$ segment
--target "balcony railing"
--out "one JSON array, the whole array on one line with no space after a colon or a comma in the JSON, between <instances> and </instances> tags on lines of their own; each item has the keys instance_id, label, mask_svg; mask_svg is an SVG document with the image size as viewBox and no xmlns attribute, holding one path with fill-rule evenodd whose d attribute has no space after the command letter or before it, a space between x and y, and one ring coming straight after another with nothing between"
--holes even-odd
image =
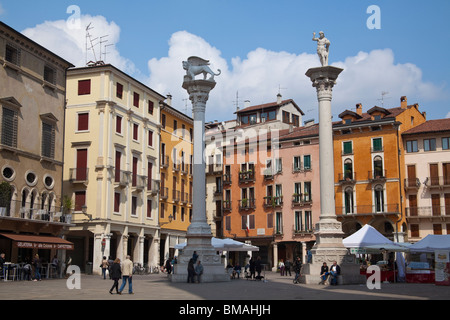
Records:
<instances>
[{"instance_id":1,"label":"balcony railing","mask_svg":"<svg viewBox=\"0 0 450 320\"><path fill-rule=\"evenodd\" d=\"M231 174L224 174L223 177L223 184L231 184Z\"/></svg>"},{"instance_id":2,"label":"balcony railing","mask_svg":"<svg viewBox=\"0 0 450 320\"><path fill-rule=\"evenodd\" d=\"M209 175L217 175L222 174L223 170L223 165L221 164L210 164L206 166L206 174Z\"/></svg>"},{"instance_id":3,"label":"balcony railing","mask_svg":"<svg viewBox=\"0 0 450 320\"><path fill-rule=\"evenodd\" d=\"M169 156L167 155L162 154L160 160L160 166L164 168L167 168L169 165Z\"/></svg>"},{"instance_id":4,"label":"balcony railing","mask_svg":"<svg viewBox=\"0 0 450 320\"><path fill-rule=\"evenodd\" d=\"M399 204L387 204L385 205L379 205L381 206L373 205L364 205L352 206L336 207L336 215L364 215L387 214L400 214Z\"/></svg>"},{"instance_id":5,"label":"balcony railing","mask_svg":"<svg viewBox=\"0 0 450 320\"><path fill-rule=\"evenodd\" d=\"M417 178L405 178L404 181L404 186L406 190L414 189L418 189L419 188L421 184L419 179Z\"/></svg>"},{"instance_id":6,"label":"balcony railing","mask_svg":"<svg viewBox=\"0 0 450 320\"><path fill-rule=\"evenodd\" d=\"M118 183L118 186L123 187L127 186L129 184L130 180L130 172L121 170L117 170L115 173L115 182Z\"/></svg>"},{"instance_id":7,"label":"balcony railing","mask_svg":"<svg viewBox=\"0 0 450 320\"><path fill-rule=\"evenodd\" d=\"M427 177L426 182L425 180L425 185L430 188L443 187L450 187L450 176L434 176L432 177Z\"/></svg>"},{"instance_id":8,"label":"balcony railing","mask_svg":"<svg viewBox=\"0 0 450 320\"><path fill-rule=\"evenodd\" d=\"M148 180L147 183L147 191L153 194L155 194L160 191L159 190L160 184L159 186L159 181L152 180Z\"/></svg>"},{"instance_id":9,"label":"balcony railing","mask_svg":"<svg viewBox=\"0 0 450 320\"><path fill-rule=\"evenodd\" d=\"M172 200L176 202L180 201L180 191L176 190L172 190Z\"/></svg>"},{"instance_id":10,"label":"balcony railing","mask_svg":"<svg viewBox=\"0 0 450 320\"><path fill-rule=\"evenodd\" d=\"M417 207L407 207L405 211L406 211L406 216L409 217L423 217L427 218L436 217L446 217L444 216L450 217L450 206L446 205L448 206L439 206Z\"/></svg>"},{"instance_id":11,"label":"balcony railing","mask_svg":"<svg viewBox=\"0 0 450 320\"><path fill-rule=\"evenodd\" d=\"M272 196L268 196L264 197L264 207L266 208L273 207L271 208L279 207L283 205L283 196L276 196L278 197Z\"/></svg>"},{"instance_id":12,"label":"balcony railing","mask_svg":"<svg viewBox=\"0 0 450 320\"><path fill-rule=\"evenodd\" d=\"M231 211L232 209L232 202L229 200L224 200L223 203L223 210L226 211Z\"/></svg>"},{"instance_id":13,"label":"balcony railing","mask_svg":"<svg viewBox=\"0 0 450 320\"><path fill-rule=\"evenodd\" d=\"M248 182L255 181L255 175L253 171L246 171L244 172L240 172L239 175L239 183L244 183Z\"/></svg>"},{"instance_id":14,"label":"balcony railing","mask_svg":"<svg viewBox=\"0 0 450 320\"><path fill-rule=\"evenodd\" d=\"M220 186L214 186L213 188L213 192L214 196L221 196L222 194L222 187Z\"/></svg>"},{"instance_id":15,"label":"balcony railing","mask_svg":"<svg viewBox=\"0 0 450 320\"><path fill-rule=\"evenodd\" d=\"M89 168L71 168L69 171L69 180L73 183L83 183L88 181L88 178Z\"/></svg>"},{"instance_id":16,"label":"balcony railing","mask_svg":"<svg viewBox=\"0 0 450 320\"><path fill-rule=\"evenodd\" d=\"M164 200L168 199L168 188L166 187L162 187L160 190L160 198L162 199L166 199Z\"/></svg>"},{"instance_id":17,"label":"balcony railing","mask_svg":"<svg viewBox=\"0 0 450 320\"><path fill-rule=\"evenodd\" d=\"M188 197L188 193L186 192L181 192L181 202L184 204L188 203L189 198Z\"/></svg>"},{"instance_id":18,"label":"balcony railing","mask_svg":"<svg viewBox=\"0 0 450 320\"><path fill-rule=\"evenodd\" d=\"M134 175L132 178L132 187L136 188L136 190L143 190L147 184L147 176L138 175Z\"/></svg>"},{"instance_id":19,"label":"balcony railing","mask_svg":"<svg viewBox=\"0 0 450 320\"><path fill-rule=\"evenodd\" d=\"M368 180L374 183L377 182L385 181L386 179L386 170L378 169L380 170L368 171Z\"/></svg>"},{"instance_id":20,"label":"balcony railing","mask_svg":"<svg viewBox=\"0 0 450 320\"><path fill-rule=\"evenodd\" d=\"M61 223L71 223L71 214L65 214L62 207L49 206L45 206L43 209L38 203L33 204L28 202L24 203L21 201L17 201L11 200L7 207L0 207L0 217L10 218L15 219L21 219L39 221L43 221Z\"/></svg>"},{"instance_id":21,"label":"balcony railing","mask_svg":"<svg viewBox=\"0 0 450 320\"><path fill-rule=\"evenodd\" d=\"M341 184L355 184L357 179L356 176L356 172L347 172L345 173L339 173L338 176L338 182Z\"/></svg>"},{"instance_id":22,"label":"balcony railing","mask_svg":"<svg viewBox=\"0 0 450 320\"><path fill-rule=\"evenodd\" d=\"M243 199L239 200L239 210L245 210L254 209L256 208L255 203L255 199Z\"/></svg>"},{"instance_id":23,"label":"balcony railing","mask_svg":"<svg viewBox=\"0 0 450 320\"><path fill-rule=\"evenodd\" d=\"M299 193L301 194L293 194L292 199L292 206L304 206L311 205L312 203L312 199L311 195L307 194Z\"/></svg>"}]
</instances>

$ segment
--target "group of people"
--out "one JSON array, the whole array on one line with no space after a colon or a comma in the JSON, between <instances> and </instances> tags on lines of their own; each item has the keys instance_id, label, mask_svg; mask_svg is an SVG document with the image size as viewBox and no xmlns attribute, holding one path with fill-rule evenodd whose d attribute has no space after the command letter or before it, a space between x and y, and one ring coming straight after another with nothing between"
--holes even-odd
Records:
<instances>
[{"instance_id":1,"label":"group of people","mask_svg":"<svg viewBox=\"0 0 450 320\"><path fill-rule=\"evenodd\" d=\"M35 254L33 258L34 259L26 258L23 264L21 263L21 267L19 271L22 273L23 278L20 279L26 280L41 281L42 277L41 273L43 268L45 269L44 264L45 263L41 257L39 257L39 254ZM17 264L6 264L5 253L0 253L0 271L4 277L11 271L15 268L19 268ZM55 254L49 266L53 271L57 276L60 272L60 263L58 258Z\"/></svg>"},{"instance_id":2,"label":"group of people","mask_svg":"<svg viewBox=\"0 0 450 320\"><path fill-rule=\"evenodd\" d=\"M133 294L132 282L133 268L133 262L128 254L123 262L118 258L114 260L108 259L104 256L100 266L102 270L102 275L105 280L106 278L106 270L108 270L110 279L114 281L113 285L109 291L110 294L113 294L113 290L115 289L117 294L121 294L125 287L128 281L128 293ZM122 277L123 281L119 290L119 281Z\"/></svg>"},{"instance_id":3,"label":"group of people","mask_svg":"<svg viewBox=\"0 0 450 320\"><path fill-rule=\"evenodd\" d=\"M188 273L187 283L193 283L197 282L200 283L201 281L201 277L203 273L203 265L202 265L200 260L198 260L198 255L196 251L194 251L192 257L189 261L187 269Z\"/></svg>"},{"instance_id":4,"label":"group of people","mask_svg":"<svg viewBox=\"0 0 450 320\"><path fill-rule=\"evenodd\" d=\"M328 277L330 277L330 285L337 285L337 280L338 276L340 273L340 267L337 263L335 260L330 268L328 267L326 262L324 262L321 268L320 274L321 280L318 284L325 284Z\"/></svg>"}]
</instances>

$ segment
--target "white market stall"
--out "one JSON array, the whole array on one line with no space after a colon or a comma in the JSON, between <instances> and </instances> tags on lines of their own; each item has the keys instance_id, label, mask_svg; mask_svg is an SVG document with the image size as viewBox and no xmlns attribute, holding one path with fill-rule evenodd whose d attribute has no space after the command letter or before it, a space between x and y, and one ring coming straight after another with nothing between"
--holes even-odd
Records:
<instances>
[{"instance_id":1,"label":"white market stall","mask_svg":"<svg viewBox=\"0 0 450 320\"><path fill-rule=\"evenodd\" d=\"M219 251L259 251L259 247L240 242L229 238L221 239L213 237L211 239L211 243L214 248ZM180 250L184 249L187 244L186 242L182 242L184 243L177 244L174 248Z\"/></svg>"}]
</instances>

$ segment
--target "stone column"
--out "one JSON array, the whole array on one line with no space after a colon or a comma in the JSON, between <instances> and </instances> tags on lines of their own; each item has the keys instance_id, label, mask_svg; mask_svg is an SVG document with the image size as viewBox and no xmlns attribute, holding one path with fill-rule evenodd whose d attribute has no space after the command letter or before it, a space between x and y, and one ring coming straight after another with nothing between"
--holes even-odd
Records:
<instances>
[{"instance_id":1,"label":"stone column","mask_svg":"<svg viewBox=\"0 0 450 320\"><path fill-rule=\"evenodd\" d=\"M204 154L205 143L204 142L204 131L206 103L209 97L209 92L215 87L216 83L212 77L206 80L195 80L188 72L184 79L182 87L187 91L193 106L194 132L193 194L193 213L191 223L186 233L187 242L186 246L178 257L175 272L172 276L172 282L187 282L187 266L195 250L204 268L204 272L202 276L202 282L230 281L226 274L219 255L211 244L211 240L212 236L211 229L207 222L205 197L206 191L206 180ZM203 60L195 57L193 59Z\"/></svg>"},{"instance_id":2,"label":"stone column","mask_svg":"<svg viewBox=\"0 0 450 320\"><path fill-rule=\"evenodd\" d=\"M334 260L341 266L341 276L339 281L342 283L361 283L361 278L359 275L359 267L355 262L355 257L348 254L348 250L344 246L342 242L343 235L341 223L337 219L335 211L334 168L334 162L333 139L331 105L332 95L332 90L340 73L344 70L342 69L330 66L325 66L309 69L305 74L311 79L313 87L316 87L319 107L319 144L320 194L320 200L321 210L320 219L316 226L316 243L312 249L312 263L305 265L303 271L305 283L318 283L320 280L320 269L325 261L330 268Z\"/></svg>"}]
</instances>

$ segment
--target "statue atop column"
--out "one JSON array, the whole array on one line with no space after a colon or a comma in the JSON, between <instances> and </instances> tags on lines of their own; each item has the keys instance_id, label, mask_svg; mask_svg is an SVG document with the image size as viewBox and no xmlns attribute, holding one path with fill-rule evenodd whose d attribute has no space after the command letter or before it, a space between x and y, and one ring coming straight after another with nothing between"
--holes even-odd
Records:
<instances>
[{"instance_id":1,"label":"statue atop column","mask_svg":"<svg viewBox=\"0 0 450 320\"><path fill-rule=\"evenodd\" d=\"M313 36L313 41L317 41L317 52L319 56L322 66L328 66L328 62L329 48L331 43L330 42L326 37L325 39L324 32L320 30L319 34L319 38L316 38L316 34L314 31Z\"/></svg>"},{"instance_id":2,"label":"statue atop column","mask_svg":"<svg viewBox=\"0 0 450 320\"><path fill-rule=\"evenodd\" d=\"M195 56L193 56L182 62L183 68L186 72L185 81L188 80L194 81L196 75L203 74L203 80L207 80L207 75L210 75L209 81L214 81L214 76L217 76L221 74L221 70L219 68L217 74L213 72L209 66L209 61Z\"/></svg>"}]
</instances>

